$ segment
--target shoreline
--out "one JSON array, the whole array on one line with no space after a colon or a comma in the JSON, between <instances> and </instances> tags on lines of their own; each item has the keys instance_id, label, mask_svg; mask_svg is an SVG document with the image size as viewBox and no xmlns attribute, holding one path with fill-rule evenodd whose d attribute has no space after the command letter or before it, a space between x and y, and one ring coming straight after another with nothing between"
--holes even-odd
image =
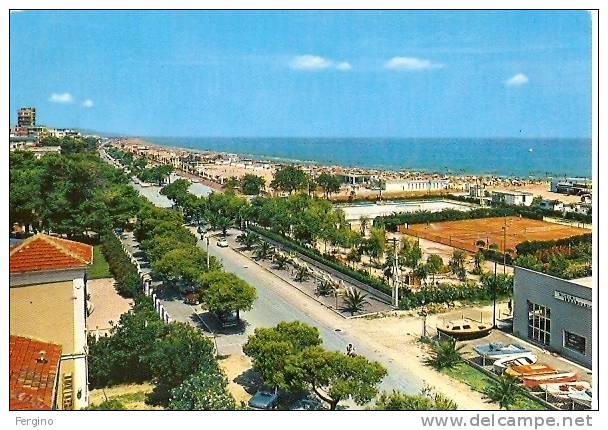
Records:
<instances>
[{"instance_id":1,"label":"shoreline","mask_svg":"<svg viewBox=\"0 0 608 430\"><path fill-rule=\"evenodd\" d=\"M428 175L438 175L457 178L470 178L474 177L493 178L504 180L543 181L549 181L553 178L563 178L563 177L592 180L592 176L582 175L536 175L500 174L489 171L475 171L463 169L449 169L445 170L406 166L398 169L388 166L377 165L365 166L349 163L339 164L309 159L310 160L259 154L255 154L245 151L233 150L235 151L196 148L169 144L163 144L150 141L148 137L122 137L121 140L142 142L141 144L157 150L178 151L199 154L207 154L227 156L236 155L242 159L281 165L297 165L306 167L353 170L392 174L407 172ZM219 139L229 140L233 138L224 137ZM547 138L542 140L556 140ZM282 138L272 138L277 140ZM565 138L561 140L569 140Z\"/></svg>"},{"instance_id":2,"label":"shoreline","mask_svg":"<svg viewBox=\"0 0 608 430\"><path fill-rule=\"evenodd\" d=\"M515 176L502 177L459 174L430 174L417 171L411 172L358 168L347 168L340 166L323 166L318 164L302 163L298 164L305 172L314 176L324 173L342 176L345 182L340 191L327 198L335 203L349 203L355 201L400 200L417 199L421 197L440 197L446 195L470 196L470 187L479 186L485 194L485 200L493 191L513 191L530 194L548 201L558 201L571 206L581 204L581 197L575 194L569 195L550 191L551 178L522 178ZM183 175L217 191L224 191L226 181L233 177L238 179L247 173L263 177L266 185L270 184L276 170L291 163L281 163L270 161L258 161L253 158L246 158L238 154L207 150L163 146L137 138L116 138L110 140L111 144L131 153L138 154L156 163L170 164ZM418 183L429 184L429 188L423 190L409 189L399 189L399 183ZM379 180L393 184L389 189L386 185L381 194L374 184ZM430 183L435 185L436 189L430 189ZM436 186L443 183L445 188Z\"/></svg>"}]
</instances>

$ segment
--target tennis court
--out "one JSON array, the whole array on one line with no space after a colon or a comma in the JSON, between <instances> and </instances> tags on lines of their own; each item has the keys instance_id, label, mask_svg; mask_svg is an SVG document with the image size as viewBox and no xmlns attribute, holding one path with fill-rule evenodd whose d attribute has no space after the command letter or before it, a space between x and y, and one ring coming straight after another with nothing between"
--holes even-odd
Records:
<instances>
[{"instance_id":1,"label":"tennis court","mask_svg":"<svg viewBox=\"0 0 608 430\"><path fill-rule=\"evenodd\" d=\"M435 223L409 225L408 228L400 227L399 232L412 236L418 237L473 252L476 252L479 247L482 240L487 248L494 243L499 251L508 250L515 250L516 245L525 241L540 241L553 240L590 233L592 230L518 217L499 217L456 221L450 221Z\"/></svg>"}]
</instances>

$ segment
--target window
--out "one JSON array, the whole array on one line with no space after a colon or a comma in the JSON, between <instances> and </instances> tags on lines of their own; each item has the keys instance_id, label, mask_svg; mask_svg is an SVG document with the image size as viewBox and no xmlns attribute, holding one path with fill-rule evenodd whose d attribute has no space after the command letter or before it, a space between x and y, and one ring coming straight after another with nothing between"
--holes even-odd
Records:
<instances>
[{"instance_id":1,"label":"window","mask_svg":"<svg viewBox=\"0 0 608 430\"><path fill-rule=\"evenodd\" d=\"M533 303L528 300L528 337L533 340L546 345L550 344L551 328L551 310L544 306Z\"/></svg>"},{"instance_id":2,"label":"window","mask_svg":"<svg viewBox=\"0 0 608 430\"><path fill-rule=\"evenodd\" d=\"M566 331L564 331L564 347L578 352L585 355L586 349L586 338L582 336Z\"/></svg>"}]
</instances>

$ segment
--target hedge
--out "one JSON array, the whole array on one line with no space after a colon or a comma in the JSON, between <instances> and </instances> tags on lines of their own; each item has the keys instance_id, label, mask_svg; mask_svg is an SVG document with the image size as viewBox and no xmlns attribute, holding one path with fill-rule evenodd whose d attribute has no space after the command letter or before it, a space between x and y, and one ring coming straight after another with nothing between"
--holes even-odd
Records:
<instances>
[{"instance_id":1,"label":"hedge","mask_svg":"<svg viewBox=\"0 0 608 430\"><path fill-rule=\"evenodd\" d=\"M103 234L101 238L101 243L102 251L108 263L110 269L116 282L116 289L121 296L128 298L136 297L140 291L140 280L137 268L131 261L123 249L121 243L111 230Z\"/></svg>"},{"instance_id":2,"label":"hedge","mask_svg":"<svg viewBox=\"0 0 608 430\"><path fill-rule=\"evenodd\" d=\"M400 300L398 308L406 310L429 304L436 303L448 304L457 301L476 301L489 300L493 298L494 294L492 290L488 288L484 288L482 284L473 284L468 282L458 285L452 285L430 286L425 287L416 292L407 291ZM512 292L512 276L509 282L498 282L498 287L496 292L497 298L502 298L510 296ZM499 275L501 280L506 277L503 275Z\"/></svg>"},{"instance_id":3,"label":"hedge","mask_svg":"<svg viewBox=\"0 0 608 430\"><path fill-rule=\"evenodd\" d=\"M378 226L383 225L388 231L397 231L398 225L411 224L417 224L474 219L514 216L520 216L531 219L542 220L544 215L532 209L515 206L501 206L499 207L485 207L473 209L469 211L462 211L454 209L446 209L437 212L421 211L406 213L395 214L374 218L374 225Z\"/></svg>"},{"instance_id":4,"label":"hedge","mask_svg":"<svg viewBox=\"0 0 608 430\"><path fill-rule=\"evenodd\" d=\"M584 243L592 243L592 233L579 235L557 240L539 241L526 241L521 243L516 246L516 250L518 255L534 254L538 251L553 248L557 246L572 246Z\"/></svg>"},{"instance_id":5,"label":"hedge","mask_svg":"<svg viewBox=\"0 0 608 430\"><path fill-rule=\"evenodd\" d=\"M455 221L496 217L515 216L521 216L529 219L542 220L546 217L569 219L588 224L592 223L592 216L572 212L564 213L557 211L547 210L536 207L517 206L500 204L492 204L492 206L478 208L468 211L461 211L454 209L447 209L437 212L419 211L415 212L395 214L374 218L374 226L383 226L390 231L397 231L398 225L409 224L418 224L448 221ZM442 197L454 200L472 203L475 200L468 197L451 195Z\"/></svg>"},{"instance_id":6,"label":"hedge","mask_svg":"<svg viewBox=\"0 0 608 430\"><path fill-rule=\"evenodd\" d=\"M318 262L338 271L383 293L391 295L392 291L391 287L379 279L371 276L364 272L354 270L340 263L332 256L327 254L323 255L314 249L308 248L291 239L280 234L264 228L250 224L247 228L259 234L267 237Z\"/></svg>"}]
</instances>

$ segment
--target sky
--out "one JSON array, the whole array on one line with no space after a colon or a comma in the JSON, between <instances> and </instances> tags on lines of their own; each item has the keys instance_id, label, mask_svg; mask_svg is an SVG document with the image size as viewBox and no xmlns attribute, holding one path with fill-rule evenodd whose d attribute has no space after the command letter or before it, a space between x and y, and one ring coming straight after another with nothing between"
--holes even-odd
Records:
<instances>
[{"instance_id":1,"label":"sky","mask_svg":"<svg viewBox=\"0 0 608 430\"><path fill-rule=\"evenodd\" d=\"M10 15L10 100L11 124L16 123L16 112L21 105L37 107L37 123L58 127L70 127L136 136L353 137L590 137L591 133L591 21L587 12L577 11L124 11L28 11Z\"/></svg>"}]
</instances>

